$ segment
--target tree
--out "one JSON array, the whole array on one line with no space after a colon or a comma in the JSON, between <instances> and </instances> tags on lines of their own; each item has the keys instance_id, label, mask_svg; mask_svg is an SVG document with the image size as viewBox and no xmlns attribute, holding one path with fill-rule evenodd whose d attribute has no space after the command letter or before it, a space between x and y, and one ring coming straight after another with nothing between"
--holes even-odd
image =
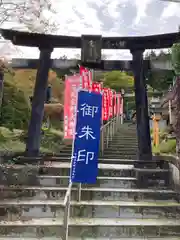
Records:
<instances>
[{"instance_id":1,"label":"tree","mask_svg":"<svg viewBox=\"0 0 180 240\"><path fill-rule=\"evenodd\" d=\"M175 94L176 104L175 113L176 119L174 128L176 136L176 142L177 148L176 146L177 152L178 157L180 157L180 43L177 43L173 45L171 49L172 51L172 65L176 75L177 76L175 86Z\"/></svg>"},{"instance_id":2,"label":"tree","mask_svg":"<svg viewBox=\"0 0 180 240\"><path fill-rule=\"evenodd\" d=\"M105 73L104 78L104 85L109 87L117 91L118 92L120 92L122 88L126 90L133 87L134 85L134 80L133 76L128 75L126 72L117 71L113 71L111 72Z\"/></svg>"},{"instance_id":3,"label":"tree","mask_svg":"<svg viewBox=\"0 0 180 240\"><path fill-rule=\"evenodd\" d=\"M31 32L46 33L51 33L56 31L57 30L57 26L56 22L53 18L56 12L53 8L52 0L19 0L14 1L0 0L0 22L1 26L4 23L8 22L12 22L13 24L17 24L16 28L21 29L21 28L25 28Z\"/></svg>"},{"instance_id":4,"label":"tree","mask_svg":"<svg viewBox=\"0 0 180 240\"><path fill-rule=\"evenodd\" d=\"M170 85L173 83L174 71L164 70L156 70L150 69L148 74L147 77L148 80L147 84L148 84L154 89L161 91L168 90ZM154 51L153 50L145 55L145 60L156 61L161 61L159 62L167 61L171 60L171 51L166 52L162 51L158 54Z\"/></svg>"},{"instance_id":5,"label":"tree","mask_svg":"<svg viewBox=\"0 0 180 240\"><path fill-rule=\"evenodd\" d=\"M168 90L170 85L172 85L173 81L174 73L173 71L168 71L170 70L166 71L165 70L163 71L154 71L150 70L147 76L148 82L147 80L147 84L151 86L154 89L160 91L164 91Z\"/></svg>"},{"instance_id":6,"label":"tree","mask_svg":"<svg viewBox=\"0 0 180 240\"><path fill-rule=\"evenodd\" d=\"M146 53L145 56L145 60L157 59L155 58L157 57L155 51L151 50L151 51Z\"/></svg>"}]
</instances>

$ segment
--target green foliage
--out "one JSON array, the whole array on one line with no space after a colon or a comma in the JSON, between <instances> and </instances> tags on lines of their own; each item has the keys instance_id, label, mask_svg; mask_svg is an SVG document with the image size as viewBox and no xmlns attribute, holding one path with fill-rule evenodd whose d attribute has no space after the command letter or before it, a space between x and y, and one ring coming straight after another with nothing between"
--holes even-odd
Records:
<instances>
[{"instance_id":1,"label":"green foliage","mask_svg":"<svg viewBox=\"0 0 180 240\"><path fill-rule=\"evenodd\" d=\"M148 74L147 76L148 80L148 84L154 89L161 91L167 90L169 87L169 85L173 83L174 71L164 70L153 70L151 69ZM171 51L166 52L162 51L158 54L152 50L152 51L146 54L145 59L145 60L158 61L162 62L165 61L171 61Z\"/></svg>"},{"instance_id":2,"label":"green foliage","mask_svg":"<svg viewBox=\"0 0 180 240\"><path fill-rule=\"evenodd\" d=\"M46 153L47 151L55 153L59 152L60 146L62 142L63 136L62 132L58 131L54 129L50 129L49 131L45 131L43 135L42 134L41 143L41 147L44 149L46 149Z\"/></svg>"},{"instance_id":3,"label":"green foliage","mask_svg":"<svg viewBox=\"0 0 180 240\"><path fill-rule=\"evenodd\" d=\"M12 131L9 129L4 127L0 127L0 151L4 153L5 154L9 154L15 152L23 152L25 149L25 143L21 142L19 139L19 138L22 133L22 131L20 130L12 130Z\"/></svg>"},{"instance_id":4,"label":"green foliage","mask_svg":"<svg viewBox=\"0 0 180 240\"><path fill-rule=\"evenodd\" d=\"M4 87L4 95L3 97L2 108L1 125L10 129L27 129L29 119L30 115L30 110L29 101L22 90L18 89L13 82L12 76L7 76L6 74L5 78Z\"/></svg>"},{"instance_id":5,"label":"green foliage","mask_svg":"<svg viewBox=\"0 0 180 240\"><path fill-rule=\"evenodd\" d=\"M176 151L176 140L174 139L169 139L169 140L162 142L159 147L161 153L175 153Z\"/></svg>"},{"instance_id":6,"label":"green foliage","mask_svg":"<svg viewBox=\"0 0 180 240\"><path fill-rule=\"evenodd\" d=\"M130 104L129 102L127 106L127 103L125 106L126 110L132 110L136 109L136 107L135 102L130 102Z\"/></svg>"},{"instance_id":7,"label":"green foliage","mask_svg":"<svg viewBox=\"0 0 180 240\"><path fill-rule=\"evenodd\" d=\"M134 78L126 73L127 72L115 71L111 71L113 72L109 72L104 75L105 80L104 81L104 86L109 87L117 91L118 92L120 92L122 88L126 90L126 89L131 88L134 86Z\"/></svg>"},{"instance_id":8,"label":"green foliage","mask_svg":"<svg viewBox=\"0 0 180 240\"><path fill-rule=\"evenodd\" d=\"M171 60L171 50L164 52L166 51L161 50L159 54L157 53L153 50L150 50L152 51L146 53L145 58L145 60L162 60L160 61L167 60Z\"/></svg>"},{"instance_id":9,"label":"green foliage","mask_svg":"<svg viewBox=\"0 0 180 240\"><path fill-rule=\"evenodd\" d=\"M172 53L172 63L174 71L175 71L176 75L180 75L180 43L177 43L173 44L173 45L171 49Z\"/></svg>"},{"instance_id":10,"label":"green foliage","mask_svg":"<svg viewBox=\"0 0 180 240\"><path fill-rule=\"evenodd\" d=\"M164 136L168 134L164 132L164 133L161 134L160 138L160 142L159 146L155 147L157 146L152 146L153 153L156 154L174 154L176 151L176 139L172 139L162 140L163 137L163 139L167 137Z\"/></svg>"},{"instance_id":11,"label":"green foliage","mask_svg":"<svg viewBox=\"0 0 180 240\"><path fill-rule=\"evenodd\" d=\"M174 83L173 82L173 79L174 75L173 71L169 71L170 70L166 71L150 71L148 74L148 84L154 89L155 89L159 91L163 91L168 89L170 84Z\"/></svg>"}]
</instances>

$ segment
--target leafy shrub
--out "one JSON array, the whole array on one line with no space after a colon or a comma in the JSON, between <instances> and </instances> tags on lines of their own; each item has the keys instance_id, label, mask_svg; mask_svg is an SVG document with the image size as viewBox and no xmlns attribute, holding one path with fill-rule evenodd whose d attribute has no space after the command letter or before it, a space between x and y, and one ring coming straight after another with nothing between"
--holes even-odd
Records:
<instances>
[{"instance_id":1,"label":"leafy shrub","mask_svg":"<svg viewBox=\"0 0 180 240\"><path fill-rule=\"evenodd\" d=\"M2 105L1 120L1 125L10 129L27 129L30 116L30 109L29 102L23 91L18 89L17 88L13 83L9 81L5 81L4 86L4 93Z\"/></svg>"},{"instance_id":2,"label":"leafy shrub","mask_svg":"<svg viewBox=\"0 0 180 240\"><path fill-rule=\"evenodd\" d=\"M176 140L174 139L170 139L165 142L163 142L159 145L159 149L161 153L175 153L176 151Z\"/></svg>"},{"instance_id":3,"label":"leafy shrub","mask_svg":"<svg viewBox=\"0 0 180 240\"><path fill-rule=\"evenodd\" d=\"M50 130L44 132L44 133L41 138L41 146L43 149L47 149L54 153L59 151L60 150L60 146L62 142L62 138L63 136L62 132L58 131L54 129L50 129Z\"/></svg>"}]
</instances>

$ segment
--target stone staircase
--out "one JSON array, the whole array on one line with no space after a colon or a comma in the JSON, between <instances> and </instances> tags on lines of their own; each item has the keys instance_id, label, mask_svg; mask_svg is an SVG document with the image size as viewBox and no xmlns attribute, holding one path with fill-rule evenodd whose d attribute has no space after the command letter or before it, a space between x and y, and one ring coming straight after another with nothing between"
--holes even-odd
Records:
<instances>
[{"instance_id":1,"label":"stone staircase","mask_svg":"<svg viewBox=\"0 0 180 240\"><path fill-rule=\"evenodd\" d=\"M103 158L105 158L110 159L108 158L117 159L137 159L138 150L136 130L136 125L129 125L128 123L124 123L122 128L119 129L118 134L115 135L112 142L110 142L109 147L104 151Z\"/></svg>"},{"instance_id":2,"label":"stone staircase","mask_svg":"<svg viewBox=\"0 0 180 240\"><path fill-rule=\"evenodd\" d=\"M137 149L137 144L135 130L135 126L129 126L125 124L117 133L99 161L99 173L96 185L82 185L81 190L81 200L78 196L78 186L74 184L71 191L71 201L69 225L69 240L112 240L149 239L154 240L161 239L176 240L180 239L180 213L179 194L173 190L169 178L169 173L168 164L157 161L150 162L146 161L143 162L136 159ZM53 240L61 239L64 235L64 227L63 223L64 211L64 199L68 185L69 171L70 165L69 160L71 147L67 146L61 153L61 158L54 158L49 166L46 161L44 166L40 168L34 165L17 165L1 166L0 178L1 182L0 207L0 240L14 240L19 239L30 240L34 239ZM127 159L123 159L125 155Z\"/></svg>"},{"instance_id":3,"label":"stone staircase","mask_svg":"<svg viewBox=\"0 0 180 240\"><path fill-rule=\"evenodd\" d=\"M106 148L103 155L103 159L137 159L138 150L136 130L136 126L135 125L131 125L128 123L126 123L119 129L118 134L117 134L113 137L113 141L110 141L109 146L107 149ZM72 147L71 145L65 145L60 152L60 157L63 159L61 160L65 159L69 158L70 159ZM101 154L100 156L100 160L102 158ZM103 140L106 141L106 139Z\"/></svg>"}]
</instances>

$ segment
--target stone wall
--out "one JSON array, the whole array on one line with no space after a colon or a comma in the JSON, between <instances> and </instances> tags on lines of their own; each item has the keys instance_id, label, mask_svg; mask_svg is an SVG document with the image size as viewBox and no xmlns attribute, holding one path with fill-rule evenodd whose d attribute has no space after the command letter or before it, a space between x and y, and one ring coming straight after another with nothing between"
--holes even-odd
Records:
<instances>
[{"instance_id":1,"label":"stone wall","mask_svg":"<svg viewBox=\"0 0 180 240\"><path fill-rule=\"evenodd\" d=\"M154 159L161 159L166 160L169 164L169 168L170 172L169 177L170 175L170 181L169 181L172 187L175 191L180 192L180 160L174 156L155 156Z\"/></svg>"}]
</instances>

